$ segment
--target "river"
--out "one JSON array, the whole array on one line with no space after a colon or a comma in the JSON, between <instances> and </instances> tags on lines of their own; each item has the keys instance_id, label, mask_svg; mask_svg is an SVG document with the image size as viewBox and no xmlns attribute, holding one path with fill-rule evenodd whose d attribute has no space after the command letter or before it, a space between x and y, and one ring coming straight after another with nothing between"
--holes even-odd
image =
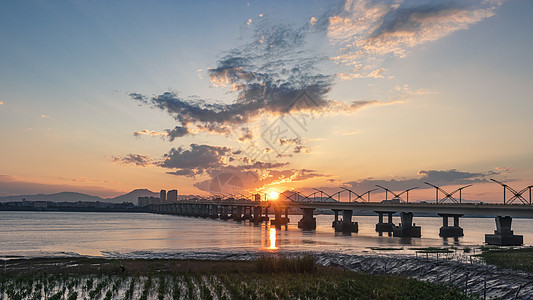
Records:
<instances>
[{"instance_id":1,"label":"river","mask_svg":"<svg viewBox=\"0 0 533 300\"><path fill-rule=\"evenodd\" d=\"M437 235L443 219L436 217L415 217L414 222L422 227L422 238L405 239L379 235L374 231L378 216L355 216L353 220L359 222L359 232L348 235L337 233L331 227L332 215L317 215L317 230L308 232L297 229L297 222L302 216L291 215L289 225L276 229L266 225L254 225L248 222L238 222L145 213L100 213L78 212L0 212L0 256L44 256L55 255L122 256L162 257L185 253L200 255L204 253L240 253L264 251L285 252L334 252L346 254L357 254L372 253L371 247L391 247L399 249L394 253L413 254L416 247L435 247L452 246L456 248L473 247L484 244L484 233L492 233L495 228L494 218L460 218L465 236L457 239L442 239ZM523 235L525 245L533 244L533 219L522 219L514 218L513 223L514 233ZM394 217L395 224L399 223L399 217Z\"/></svg>"}]
</instances>

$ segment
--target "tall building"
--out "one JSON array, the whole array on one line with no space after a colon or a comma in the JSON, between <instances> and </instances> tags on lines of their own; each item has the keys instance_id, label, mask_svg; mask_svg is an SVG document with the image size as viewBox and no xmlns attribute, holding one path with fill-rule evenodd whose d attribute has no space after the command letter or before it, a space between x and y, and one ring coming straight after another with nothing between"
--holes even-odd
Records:
<instances>
[{"instance_id":1,"label":"tall building","mask_svg":"<svg viewBox=\"0 0 533 300\"><path fill-rule=\"evenodd\" d=\"M172 190L168 191L167 196L167 201L172 202L176 202L177 200L178 191L174 189L175 190Z\"/></svg>"},{"instance_id":2,"label":"tall building","mask_svg":"<svg viewBox=\"0 0 533 300\"><path fill-rule=\"evenodd\" d=\"M163 188L160 192L160 200L161 202L165 202L166 201L166 197L167 195L166 190L163 190Z\"/></svg>"}]
</instances>

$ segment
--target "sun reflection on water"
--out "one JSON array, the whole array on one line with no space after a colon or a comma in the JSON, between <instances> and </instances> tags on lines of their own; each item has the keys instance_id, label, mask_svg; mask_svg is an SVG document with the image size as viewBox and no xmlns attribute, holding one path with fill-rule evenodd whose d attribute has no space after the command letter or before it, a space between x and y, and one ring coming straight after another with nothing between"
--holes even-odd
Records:
<instances>
[{"instance_id":1,"label":"sun reflection on water","mask_svg":"<svg viewBox=\"0 0 533 300\"><path fill-rule=\"evenodd\" d=\"M269 230L269 240L270 244L268 248L268 249L272 250L276 250L279 248L277 247L276 246L276 228L272 227Z\"/></svg>"}]
</instances>

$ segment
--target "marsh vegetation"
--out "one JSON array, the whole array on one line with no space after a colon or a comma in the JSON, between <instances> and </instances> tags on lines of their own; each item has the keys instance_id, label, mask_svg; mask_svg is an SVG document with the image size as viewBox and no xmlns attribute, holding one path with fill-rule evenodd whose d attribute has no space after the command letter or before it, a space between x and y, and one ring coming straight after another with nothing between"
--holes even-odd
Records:
<instances>
[{"instance_id":1,"label":"marsh vegetation","mask_svg":"<svg viewBox=\"0 0 533 300\"><path fill-rule=\"evenodd\" d=\"M448 286L424 282L397 276L360 274L333 267L318 266L313 257L304 255L295 257L275 256L263 256L251 261L215 261L158 259L144 260L113 260L80 258L66 259L40 259L11 262L17 269L5 269L0 279L0 299L174 299L367 299L475 299L475 297ZM49 266L46 270L36 272L40 267Z\"/></svg>"}]
</instances>

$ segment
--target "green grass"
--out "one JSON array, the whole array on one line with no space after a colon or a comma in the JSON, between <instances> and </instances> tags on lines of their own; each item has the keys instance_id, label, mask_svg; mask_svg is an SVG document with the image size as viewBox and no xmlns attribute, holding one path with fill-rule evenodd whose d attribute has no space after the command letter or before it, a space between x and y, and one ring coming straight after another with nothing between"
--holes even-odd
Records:
<instances>
[{"instance_id":1,"label":"green grass","mask_svg":"<svg viewBox=\"0 0 533 300\"><path fill-rule=\"evenodd\" d=\"M305 255L289 257L285 256L265 255L254 261L241 262L229 261L212 261L214 265L219 264L226 269L206 269L203 265L209 265L209 261L191 261L177 260L163 262L148 260L127 265L131 272L116 274L114 269L110 267L108 275L97 272L88 275L85 271L80 273L60 274L60 268L55 274L35 273L25 273L17 275L0 275L0 292L5 292L9 299L84 299L102 298L110 299L119 294L124 295L121 299L300 299L478 299L473 296L465 294L457 288L414 280L399 276L370 275L346 271L338 268L317 265L314 256ZM155 269L149 266L152 262L159 266ZM143 265L145 269L132 269Z\"/></svg>"},{"instance_id":2,"label":"green grass","mask_svg":"<svg viewBox=\"0 0 533 300\"><path fill-rule=\"evenodd\" d=\"M499 267L529 272L533 272L533 247L521 248L500 248L492 247L490 248L483 248L481 254L477 255L483 259L486 263L498 266Z\"/></svg>"},{"instance_id":3,"label":"green grass","mask_svg":"<svg viewBox=\"0 0 533 300\"><path fill-rule=\"evenodd\" d=\"M235 274L223 275L224 282L235 299L368 299L477 299L461 292L443 285L432 284L396 276L384 276L361 274L350 272L334 272L326 275L321 275L301 273L296 274L282 273L275 276L264 274L256 274L252 276L241 274Z\"/></svg>"},{"instance_id":4,"label":"green grass","mask_svg":"<svg viewBox=\"0 0 533 300\"><path fill-rule=\"evenodd\" d=\"M311 255L305 255L301 256L289 257L281 255L263 255L255 260L256 270L260 273L282 273L286 272L291 273L312 273L316 271L317 267L315 258Z\"/></svg>"}]
</instances>

